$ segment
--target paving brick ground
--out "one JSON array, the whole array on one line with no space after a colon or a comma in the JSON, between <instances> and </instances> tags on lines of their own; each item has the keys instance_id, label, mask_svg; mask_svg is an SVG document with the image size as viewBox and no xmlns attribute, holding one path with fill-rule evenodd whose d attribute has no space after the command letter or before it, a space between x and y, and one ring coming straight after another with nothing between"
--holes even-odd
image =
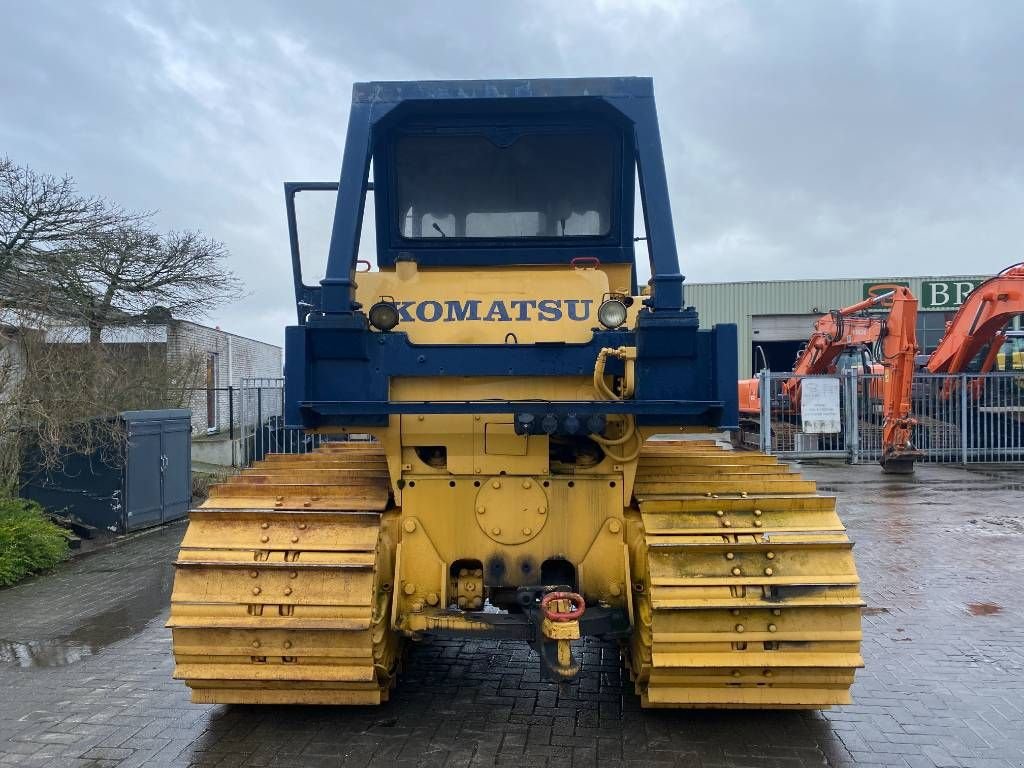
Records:
<instances>
[{"instance_id":1,"label":"paving brick ground","mask_svg":"<svg viewBox=\"0 0 1024 768\"><path fill-rule=\"evenodd\" d=\"M643 711L620 670L615 648L588 643L580 680L561 686L539 682L535 660L518 643L440 642L413 648L391 703L374 709L200 706L189 704L184 686L170 679L169 633L163 628L173 555L184 528L176 525L75 561L46 576L0 593L0 766L389 766L646 766L733 767L870 766L995 768L1024 767L1024 471L923 467L913 480L883 478L875 467L807 467L807 474L840 495L843 516L855 537L866 602L864 653L867 663L854 688L855 705L823 713Z\"/></svg>"}]
</instances>

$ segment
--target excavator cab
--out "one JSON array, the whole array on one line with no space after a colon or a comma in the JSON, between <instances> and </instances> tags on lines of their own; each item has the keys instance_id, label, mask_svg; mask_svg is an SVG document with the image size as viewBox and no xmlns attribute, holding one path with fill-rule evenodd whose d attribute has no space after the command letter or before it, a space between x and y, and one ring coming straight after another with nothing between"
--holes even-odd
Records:
<instances>
[{"instance_id":1,"label":"excavator cab","mask_svg":"<svg viewBox=\"0 0 1024 768\"><path fill-rule=\"evenodd\" d=\"M1005 335L1005 339L997 354L996 363L996 370L1006 372L1017 372L1024 373L1024 331L1007 331Z\"/></svg>"}]
</instances>

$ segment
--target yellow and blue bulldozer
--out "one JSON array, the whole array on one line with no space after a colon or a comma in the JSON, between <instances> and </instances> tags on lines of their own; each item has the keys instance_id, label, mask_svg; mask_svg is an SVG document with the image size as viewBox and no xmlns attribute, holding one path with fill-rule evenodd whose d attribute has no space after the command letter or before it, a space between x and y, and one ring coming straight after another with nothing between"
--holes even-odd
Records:
<instances>
[{"instance_id":1,"label":"yellow and blue bulldozer","mask_svg":"<svg viewBox=\"0 0 1024 768\"><path fill-rule=\"evenodd\" d=\"M738 424L736 327L700 328L696 311L685 305L652 84L647 78L379 82L355 84L340 181L285 184L298 322L286 330L286 424L328 437L319 450L303 455L270 455L221 485L192 513L176 565L170 617L176 676L186 682L196 703L377 705L397 682L405 646L437 637L520 639L534 646L545 679L570 680L580 671L579 643L586 635L616 643L644 707L821 708L848 702L855 669L861 666L861 601L851 543L835 511L835 502L771 456L730 450L721 435ZM313 287L302 282L295 195L324 190L337 196L325 278ZM359 248L366 209L375 219L376 264L363 270ZM642 239L651 277L642 283L635 256Z\"/></svg>"}]
</instances>

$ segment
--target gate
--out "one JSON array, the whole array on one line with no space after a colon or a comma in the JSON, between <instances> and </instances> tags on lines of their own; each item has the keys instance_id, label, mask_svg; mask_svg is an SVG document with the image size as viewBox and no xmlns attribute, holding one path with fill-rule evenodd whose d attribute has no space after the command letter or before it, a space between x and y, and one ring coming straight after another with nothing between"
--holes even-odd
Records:
<instances>
[{"instance_id":1,"label":"gate","mask_svg":"<svg viewBox=\"0 0 1024 768\"><path fill-rule=\"evenodd\" d=\"M802 458L843 458L850 448L846 423L850 418L850 412L856 408L856 400L850 400L846 377L837 375L817 376L801 376L763 371L759 377L759 392L761 403L759 426L760 448L763 452ZM838 418L833 425L816 424L806 429L802 418L800 397L805 379L836 383ZM791 380L796 386L789 387Z\"/></svg>"},{"instance_id":2,"label":"gate","mask_svg":"<svg viewBox=\"0 0 1024 768\"><path fill-rule=\"evenodd\" d=\"M877 460L881 457L883 416L882 407L882 375L853 369L830 376L795 377L791 374L764 372L760 375L761 413L756 426L759 432L761 450L792 458L844 458L851 463ZM967 463L1024 462L1024 374L1013 372L994 372L985 374L915 374L912 386L913 443L922 453L922 461ZM803 429L800 405L788 395L785 382L803 379L833 379L839 382L839 432L825 434L809 433Z\"/></svg>"}]
</instances>

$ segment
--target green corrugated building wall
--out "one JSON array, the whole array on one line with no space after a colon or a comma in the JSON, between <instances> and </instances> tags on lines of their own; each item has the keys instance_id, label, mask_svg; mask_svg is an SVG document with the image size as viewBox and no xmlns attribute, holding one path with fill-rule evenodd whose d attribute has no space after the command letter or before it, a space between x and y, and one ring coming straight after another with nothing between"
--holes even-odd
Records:
<instances>
[{"instance_id":1,"label":"green corrugated building wall","mask_svg":"<svg viewBox=\"0 0 1024 768\"><path fill-rule=\"evenodd\" d=\"M924 353L933 350L942 335L945 325L970 291L989 276L962 275L929 277L892 277L717 283L686 282L686 303L697 307L702 327L708 328L717 323L735 323L738 328L740 374L746 377L762 367L760 348L771 370L786 370L790 368L799 348L807 339L817 318L831 310L851 305L873 294L884 292L890 285L907 285L919 300L918 341Z\"/></svg>"}]
</instances>

